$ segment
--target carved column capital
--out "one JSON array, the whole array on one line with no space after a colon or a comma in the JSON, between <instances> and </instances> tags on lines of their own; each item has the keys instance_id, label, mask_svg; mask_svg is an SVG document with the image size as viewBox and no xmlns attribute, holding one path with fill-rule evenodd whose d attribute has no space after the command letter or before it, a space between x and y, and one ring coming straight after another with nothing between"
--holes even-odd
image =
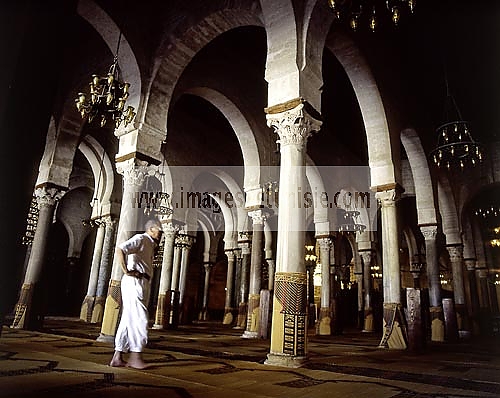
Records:
<instances>
[{"instance_id":1,"label":"carved column capital","mask_svg":"<svg viewBox=\"0 0 500 398\"><path fill-rule=\"evenodd\" d=\"M203 265L205 269L205 272L210 272L210 271L214 264L210 262L205 262Z\"/></svg>"},{"instance_id":2,"label":"carved column capital","mask_svg":"<svg viewBox=\"0 0 500 398\"><path fill-rule=\"evenodd\" d=\"M431 241L436 240L438 230L437 225L420 225L420 230L423 236L426 241L431 240Z\"/></svg>"},{"instance_id":3,"label":"carved column capital","mask_svg":"<svg viewBox=\"0 0 500 398\"><path fill-rule=\"evenodd\" d=\"M224 251L228 259L228 262L234 261L236 256L233 250L234 249L229 249Z\"/></svg>"},{"instance_id":4,"label":"carved column capital","mask_svg":"<svg viewBox=\"0 0 500 398\"><path fill-rule=\"evenodd\" d=\"M35 189L35 195L39 209L42 207L50 207L55 205L61 198L65 192L62 190L54 187L46 186L42 186Z\"/></svg>"},{"instance_id":5,"label":"carved column capital","mask_svg":"<svg viewBox=\"0 0 500 398\"><path fill-rule=\"evenodd\" d=\"M117 172L123 176L124 184L138 187L142 187L146 177L150 174L151 169L147 162L143 161L139 161L134 159L131 159L126 161L120 162L116 164L116 168Z\"/></svg>"},{"instance_id":6,"label":"carved column capital","mask_svg":"<svg viewBox=\"0 0 500 398\"><path fill-rule=\"evenodd\" d=\"M292 109L277 113L267 114L266 117L268 126L273 128L279 136L278 143L283 146L290 145L305 146L308 138L312 133L313 131L317 131L320 129L322 122L312 117L305 108L304 103L301 103Z\"/></svg>"},{"instance_id":7,"label":"carved column capital","mask_svg":"<svg viewBox=\"0 0 500 398\"><path fill-rule=\"evenodd\" d=\"M165 222L167 223L162 223L163 235L164 233L165 238L173 238L179 230L179 226L171 222Z\"/></svg>"},{"instance_id":8,"label":"carved column capital","mask_svg":"<svg viewBox=\"0 0 500 398\"><path fill-rule=\"evenodd\" d=\"M329 237L323 237L318 239L317 240L317 241L320 247L320 250L330 250L331 246L332 248L333 243L332 239Z\"/></svg>"},{"instance_id":9,"label":"carved column capital","mask_svg":"<svg viewBox=\"0 0 500 398\"><path fill-rule=\"evenodd\" d=\"M394 189L387 189L389 190L380 191L375 193L375 197L376 197L378 203L383 207L391 207L395 206L396 201L398 198L399 194L398 190Z\"/></svg>"},{"instance_id":10,"label":"carved column capital","mask_svg":"<svg viewBox=\"0 0 500 398\"><path fill-rule=\"evenodd\" d=\"M247 212L250 218L251 216L254 225L263 225L267 217L265 213L261 210L255 210Z\"/></svg>"},{"instance_id":11,"label":"carved column capital","mask_svg":"<svg viewBox=\"0 0 500 398\"><path fill-rule=\"evenodd\" d=\"M195 238L189 235L185 234L178 234L176 238L175 239L175 245L182 248L185 248L190 249L193 244L195 240Z\"/></svg>"},{"instance_id":12,"label":"carved column capital","mask_svg":"<svg viewBox=\"0 0 500 398\"><path fill-rule=\"evenodd\" d=\"M465 258L464 261L467 271L474 271L476 268L476 259L474 258Z\"/></svg>"},{"instance_id":13,"label":"carved column capital","mask_svg":"<svg viewBox=\"0 0 500 398\"><path fill-rule=\"evenodd\" d=\"M463 246L461 245L456 245L452 246L446 246L446 248L449 254L451 262L452 261L459 261L463 260Z\"/></svg>"}]
</instances>

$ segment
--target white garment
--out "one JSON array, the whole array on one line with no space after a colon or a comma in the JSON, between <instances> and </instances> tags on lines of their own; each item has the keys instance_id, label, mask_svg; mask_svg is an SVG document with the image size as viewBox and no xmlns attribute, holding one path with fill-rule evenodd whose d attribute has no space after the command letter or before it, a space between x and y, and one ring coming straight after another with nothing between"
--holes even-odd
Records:
<instances>
[{"instance_id":1,"label":"white garment","mask_svg":"<svg viewBox=\"0 0 500 398\"><path fill-rule=\"evenodd\" d=\"M138 278L124 273L121 283L122 309L121 317L115 338L115 351L128 352L142 352L147 343L148 337L148 314L147 305L149 301L150 287L150 281L145 278ZM150 278L152 275L152 263L154 254L155 242L147 233L135 235L127 241L119 245L126 256L128 271L136 270L142 273L146 273Z\"/></svg>"}]
</instances>

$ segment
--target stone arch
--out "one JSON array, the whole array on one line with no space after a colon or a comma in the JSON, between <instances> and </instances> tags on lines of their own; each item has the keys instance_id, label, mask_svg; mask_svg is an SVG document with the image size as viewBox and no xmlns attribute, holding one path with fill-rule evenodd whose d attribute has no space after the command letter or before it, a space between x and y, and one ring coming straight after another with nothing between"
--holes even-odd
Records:
<instances>
[{"instance_id":1,"label":"stone arch","mask_svg":"<svg viewBox=\"0 0 500 398\"><path fill-rule=\"evenodd\" d=\"M406 129L401 132L401 141L407 154L415 187L417 214L418 224L437 224L437 219L434 198L434 194L432 181L426 156L421 143L420 139L415 130L411 129Z\"/></svg>"},{"instance_id":2,"label":"stone arch","mask_svg":"<svg viewBox=\"0 0 500 398\"><path fill-rule=\"evenodd\" d=\"M197 53L215 38L226 31L243 26L262 26L262 21L253 9L226 9L210 14L186 31L183 37L176 37L170 40L169 48L159 65L148 92L148 104L143 116L142 122L164 132L167 125L167 119L169 111L170 103L176 84L185 68ZM190 40L183 40L184 36Z\"/></svg>"},{"instance_id":3,"label":"stone arch","mask_svg":"<svg viewBox=\"0 0 500 398\"><path fill-rule=\"evenodd\" d=\"M109 157L103 148L96 139L87 135L81 142L78 148L86 158L90 165L94 176L94 197L98 203L92 203L92 218L99 217L100 215L109 214L111 205L110 200L112 194L114 183L114 173L112 164Z\"/></svg>"},{"instance_id":4,"label":"stone arch","mask_svg":"<svg viewBox=\"0 0 500 398\"><path fill-rule=\"evenodd\" d=\"M327 42L327 47L336 57L344 69L351 83L358 101L365 127L367 140L369 165L371 173L371 183L373 187L389 185L393 185L401 181L399 167L395 167L399 162L399 137L391 137L388 126L382 99L375 80L366 61L352 41L340 34L336 34L334 40Z\"/></svg>"},{"instance_id":5,"label":"stone arch","mask_svg":"<svg viewBox=\"0 0 500 398\"><path fill-rule=\"evenodd\" d=\"M460 225L452 188L448 179L446 178L440 178L438 181L438 195L439 211L441 216L442 230L446 237L446 245L462 244L460 229Z\"/></svg>"},{"instance_id":6,"label":"stone arch","mask_svg":"<svg viewBox=\"0 0 500 398\"><path fill-rule=\"evenodd\" d=\"M243 186L245 191L253 189L260 186L260 159L257 144L252 130L248 122L242 113L234 103L218 91L207 87L194 87L186 91L186 93L196 95L206 100L216 107L226 118L233 129L240 145L243 157L245 172Z\"/></svg>"},{"instance_id":7,"label":"stone arch","mask_svg":"<svg viewBox=\"0 0 500 398\"><path fill-rule=\"evenodd\" d=\"M237 233L234 227L234 221L232 212L227 203L223 200L215 195L211 194L210 195L218 204L223 214L224 220L224 233L225 249L231 249L235 247L237 243Z\"/></svg>"}]
</instances>

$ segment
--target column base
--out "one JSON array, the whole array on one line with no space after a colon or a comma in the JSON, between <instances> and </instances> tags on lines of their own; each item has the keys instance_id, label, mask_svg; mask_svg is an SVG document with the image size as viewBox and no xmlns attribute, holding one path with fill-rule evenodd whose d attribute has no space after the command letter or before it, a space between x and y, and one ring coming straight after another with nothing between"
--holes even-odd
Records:
<instances>
[{"instance_id":1,"label":"column base","mask_svg":"<svg viewBox=\"0 0 500 398\"><path fill-rule=\"evenodd\" d=\"M265 360L264 364L273 366L277 366L291 368L298 368L304 365L307 361L307 357L303 356L303 357L290 356L290 355L274 353L269 353L266 360Z\"/></svg>"},{"instance_id":2,"label":"column base","mask_svg":"<svg viewBox=\"0 0 500 398\"><path fill-rule=\"evenodd\" d=\"M379 348L385 348L403 350L407 348L407 343L406 326L404 323L404 317L401 311L401 305L398 303L384 303L384 312L383 316L384 324L384 334L379 344Z\"/></svg>"},{"instance_id":3,"label":"column base","mask_svg":"<svg viewBox=\"0 0 500 398\"><path fill-rule=\"evenodd\" d=\"M161 324L153 324L152 329L157 330L162 330L166 328Z\"/></svg>"},{"instance_id":4,"label":"column base","mask_svg":"<svg viewBox=\"0 0 500 398\"><path fill-rule=\"evenodd\" d=\"M97 337L96 341L100 342L109 343L113 343L114 345L115 337L115 336L106 335L102 333Z\"/></svg>"},{"instance_id":5,"label":"column base","mask_svg":"<svg viewBox=\"0 0 500 398\"><path fill-rule=\"evenodd\" d=\"M445 342L445 332L444 319L443 308L439 306L429 308L431 321L431 342Z\"/></svg>"},{"instance_id":6,"label":"column base","mask_svg":"<svg viewBox=\"0 0 500 398\"><path fill-rule=\"evenodd\" d=\"M258 338L258 332L254 331L250 331L246 330L245 331L241 337L243 338L250 339L254 339Z\"/></svg>"}]
</instances>

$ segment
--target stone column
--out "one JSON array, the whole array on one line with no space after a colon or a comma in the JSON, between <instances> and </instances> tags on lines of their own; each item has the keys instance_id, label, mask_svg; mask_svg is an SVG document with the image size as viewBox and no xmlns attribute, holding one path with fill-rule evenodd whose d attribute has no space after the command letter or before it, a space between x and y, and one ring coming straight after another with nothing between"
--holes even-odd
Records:
<instances>
[{"instance_id":1,"label":"stone column","mask_svg":"<svg viewBox=\"0 0 500 398\"><path fill-rule=\"evenodd\" d=\"M88 284L87 293L81 306L80 319L86 322L91 322L94 304L95 303L98 280L100 263L101 261L103 247L105 235L105 223L99 220L95 242L90 273Z\"/></svg>"},{"instance_id":2,"label":"stone column","mask_svg":"<svg viewBox=\"0 0 500 398\"><path fill-rule=\"evenodd\" d=\"M211 270L213 266L213 264L209 262L203 263L205 271L204 283L203 300L202 309L199 315L199 320L203 320L204 321L208 320L208 297L209 293L210 275Z\"/></svg>"},{"instance_id":3,"label":"stone column","mask_svg":"<svg viewBox=\"0 0 500 398\"><path fill-rule=\"evenodd\" d=\"M269 109L267 116L268 124L278 133L281 157L280 168L279 209L275 279L270 350L265 364L292 367L301 366L307 358L307 318L306 311L307 299L306 295L307 287L304 252L305 238L305 213L300 193L305 187L305 156L307 139L313 131L319 130L321 123L312 117L305 108L306 104L301 102L293 108L287 104Z\"/></svg>"},{"instance_id":4,"label":"stone column","mask_svg":"<svg viewBox=\"0 0 500 398\"><path fill-rule=\"evenodd\" d=\"M395 188L382 191L376 193L376 197L381 207L381 217L383 264L383 282L384 302L383 309L384 333L380 343L381 347L393 349L406 349L407 345L403 327L404 319L401 306L401 288L399 254L399 233L397 216L396 201L398 194L397 186L393 187Z\"/></svg>"},{"instance_id":5,"label":"stone column","mask_svg":"<svg viewBox=\"0 0 500 398\"><path fill-rule=\"evenodd\" d=\"M306 281L307 279L306 289L307 305L306 303L307 325L309 327L314 327L316 322L316 317L314 301L314 273L316 268L316 264L315 259L313 264L305 264L306 274Z\"/></svg>"},{"instance_id":6,"label":"stone column","mask_svg":"<svg viewBox=\"0 0 500 398\"><path fill-rule=\"evenodd\" d=\"M471 331L474 335L478 335L480 331L479 318L480 307L479 302L479 294L477 286L476 271L475 267L476 263L476 259L472 258L468 258L463 260L467 271L468 289L468 294L470 298L470 307L471 327Z\"/></svg>"},{"instance_id":7,"label":"stone column","mask_svg":"<svg viewBox=\"0 0 500 398\"><path fill-rule=\"evenodd\" d=\"M436 242L437 232L437 225L421 225L420 228L421 232L425 239L426 259L426 268L429 290L429 306L431 326L431 341L444 342L445 338L444 317L441 293L441 284L439 274L439 266Z\"/></svg>"},{"instance_id":8,"label":"stone column","mask_svg":"<svg viewBox=\"0 0 500 398\"><path fill-rule=\"evenodd\" d=\"M31 329L40 327L42 323L43 317L42 308L38 308L42 300L37 296L41 293L40 278L43 271L46 248L50 230L54 215L55 205L65 192L49 185L45 185L35 189L35 194L39 210L37 227L34 236L27 268L23 284L21 288L20 296L15 308L15 315L11 327L21 329Z\"/></svg>"},{"instance_id":9,"label":"stone column","mask_svg":"<svg viewBox=\"0 0 500 398\"><path fill-rule=\"evenodd\" d=\"M187 235L180 235L182 244L181 253L181 259L179 281L179 299L180 317L182 322L185 323L187 315L187 310L188 309L184 308L185 304L185 290L187 279L188 270L189 262L189 256L191 248L195 241L195 238L186 234Z\"/></svg>"},{"instance_id":10,"label":"stone column","mask_svg":"<svg viewBox=\"0 0 500 398\"><path fill-rule=\"evenodd\" d=\"M121 209L118 227L116 243L119 244L125 241L138 232L143 231L144 226L138 226L138 214L139 210L136 207L137 198L148 173L147 163L139 161L135 159L131 159L123 162L117 163L117 171L123 175L123 188ZM112 269L104 311L100 335L96 341L109 342L113 342L115 333L118 325L121 306L121 279L124 272L118 262L113 261Z\"/></svg>"},{"instance_id":11,"label":"stone column","mask_svg":"<svg viewBox=\"0 0 500 398\"><path fill-rule=\"evenodd\" d=\"M363 284L362 289L364 289L364 321L363 332L374 332L374 319L372 303L371 294L372 287L371 280L371 270L372 262L374 257L374 253L370 248L369 250L361 251L359 253L362 259L363 263Z\"/></svg>"},{"instance_id":12,"label":"stone column","mask_svg":"<svg viewBox=\"0 0 500 398\"><path fill-rule=\"evenodd\" d=\"M101 258L100 262L96 293L96 300L95 298L92 314L91 323L98 323L102 322L106 298L106 290L109 283L111 272L111 266L114 254L113 249L115 244L117 220L114 217L106 216L102 218L105 224L105 233Z\"/></svg>"},{"instance_id":13,"label":"stone column","mask_svg":"<svg viewBox=\"0 0 500 398\"><path fill-rule=\"evenodd\" d=\"M238 312L237 323L235 327L237 329L246 329L247 311L247 303L249 284L249 279L251 247L251 234L247 232L241 232L238 244L241 250L241 254L240 285L240 293L238 307Z\"/></svg>"},{"instance_id":14,"label":"stone column","mask_svg":"<svg viewBox=\"0 0 500 398\"><path fill-rule=\"evenodd\" d=\"M481 334L487 334L491 333L489 322L490 314L489 295L488 282L487 278L488 274L488 269L485 267L476 268L477 275L476 275L479 281L479 294L480 314L479 319Z\"/></svg>"},{"instance_id":15,"label":"stone column","mask_svg":"<svg viewBox=\"0 0 500 398\"><path fill-rule=\"evenodd\" d=\"M170 290L172 279L174 249L175 237L178 229L170 222L162 223L164 240L164 248L162 262L158 295L157 306L155 317L155 322L152 329L162 329L166 328L169 322L170 308Z\"/></svg>"},{"instance_id":16,"label":"stone column","mask_svg":"<svg viewBox=\"0 0 500 398\"><path fill-rule=\"evenodd\" d=\"M331 335L331 325L332 317L330 301L331 290L330 287L330 252L332 245L332 241L330 237L316 237L320 247L321 279L321 304L319 318L317 324L317 328L316 333L319 335Z\"/></svg>"},{"instance_id":17,"label":"stone column","mask_svg":"<svg viewBox=\"0 0 500 398\"><path fill-rule=\"evenodd\" d=\"M177 328L179 320L179 291L180 273L182 253L182 240L178 234L174 241L174 246L171 284L168 298L169 300L169 314L166 321L173 328Z\"/></svg>"},{"instance_id":18,"label":"stone column","mask_svg":"<svg viewBox=\"0 0 500 398\"><path fill-rule=\"evenodd\" d=\"M228 261L227 274L226 283L225 306L225 311L223 321L223 325L232 325L234 318L234 307L232 297L233 299L234 281L235 255L232 248L225 251Z\"/></svg>"},{"instance_id":19,"label":"stone column","mask_svg":"<svg viewBox=\"0 0 500 398\"><path fill-rule=\"evenodd\" d=\"M465 302L465 294L463 274L463 246L461 245L450 245L446 247L450 257L453 279L453 290L455 307L458 330L464 330L465 323L467 325Z\"/></svg>"},{"instance_id":20,"label":"stone column","mask_svg":"<svg viewBox=\"0 0 500 398\"><path fill-rule=\"evenodd\" d=\"M266 217L262 211L262 210L249 211L249 216L251 217L253 222L251 255L250 266L250 277L246 329L242 336L245 338L257 338L260 325L260 301L261 279L261 273L263 246L263 238L264 224Z\"/></svg>"}]
</instances>

